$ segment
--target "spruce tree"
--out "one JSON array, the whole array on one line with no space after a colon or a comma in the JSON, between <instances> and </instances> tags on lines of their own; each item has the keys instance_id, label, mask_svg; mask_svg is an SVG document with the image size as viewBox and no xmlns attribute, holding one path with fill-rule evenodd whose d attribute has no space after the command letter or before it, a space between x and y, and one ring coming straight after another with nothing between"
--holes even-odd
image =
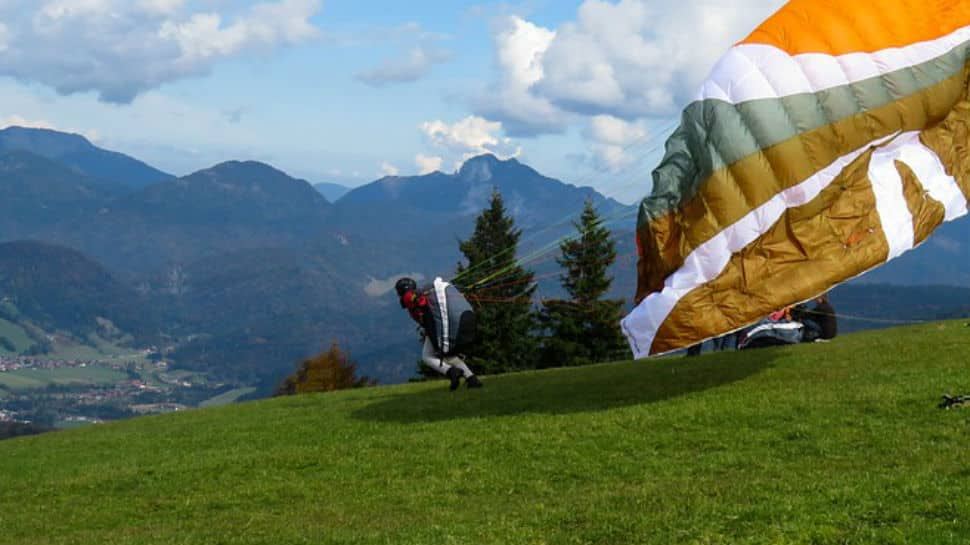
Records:
<instances>
[{"instance_id":1,"label":"spruce tree","mask_svg":"<svg viewBox=\"0 0 970 545\"><path fill-rule=\"evenodd\" d=\"M562 286L570 296L570 300L550 300L543 303L540 322L549 335L544 339L541 366L548 367L579 365L624 359L630 355L628 345L619 328L623 304L622 300L602 300L614 280L606 273L616 258L615 244L608 229L604 227L591 201L587 201L579 222L573 222L578 234L560 244L561 257L557 261L564 271L560 278Z\"/></svg>"},{"instance_id":2,"label":"spruce tree","mask_svg":"<svg viewBox=\"0 0 970 545\"><path fill-rule=\"evenodd\" d=\"M534 335L536 330L536 318L532 303L534 274L517 265L516 256L521 231L515 228L513 218L508 215L500 194L496 188L492 194L490 204L477 219L475 230L470 239L460 242L460 249L467 261L467 265L459 264L456 285L460 287L476 312L478 339L470 354L467 362L476 373L491 374L535 368L538 342Z\"/></svg>"}]
</instances>

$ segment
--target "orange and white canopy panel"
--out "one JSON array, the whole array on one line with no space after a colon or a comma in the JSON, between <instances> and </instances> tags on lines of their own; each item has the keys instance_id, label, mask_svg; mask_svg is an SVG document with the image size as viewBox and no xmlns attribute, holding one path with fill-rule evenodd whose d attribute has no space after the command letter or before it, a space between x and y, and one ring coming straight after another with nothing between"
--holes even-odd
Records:
<instances>
[{"instance_id":1,"label":"orange and white canopy panel","mask_svg":"<svg viewBox=\"0 0 970 545\"><path fill-rule=\"evenodd\" d=\"M637 235L639 250L637 307L621 324L637 358L669 352L745 326L778 309L822 294L837 284L883 264L921 243L942 223L966 215L970 183L970 3L965 0L792 0L717 63L695 100L684 110L681 125L667 143L665 159L653 173L654 191L640 205Z\"/></svg>"}]
</instances>

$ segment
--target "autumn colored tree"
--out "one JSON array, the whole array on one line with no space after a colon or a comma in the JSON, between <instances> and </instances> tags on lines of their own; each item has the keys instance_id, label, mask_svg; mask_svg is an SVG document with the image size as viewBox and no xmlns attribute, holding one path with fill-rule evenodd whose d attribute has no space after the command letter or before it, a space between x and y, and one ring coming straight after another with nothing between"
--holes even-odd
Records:
<instances>
[{"instance_id":1,"label":"autumn colored tree","mask_svg":"<svg viewBox=\"0 0 970 545\"><path fill-rule=\"evenodd\" d=\"M304 361L296 372L285 379L275 394L276 396L335 391L340 390L367 387L376 385L376 380L366 377L358 377L356 366L349 358L348 354L341 350L335 341L329 350Z\"/></svg>"}]
</instances>

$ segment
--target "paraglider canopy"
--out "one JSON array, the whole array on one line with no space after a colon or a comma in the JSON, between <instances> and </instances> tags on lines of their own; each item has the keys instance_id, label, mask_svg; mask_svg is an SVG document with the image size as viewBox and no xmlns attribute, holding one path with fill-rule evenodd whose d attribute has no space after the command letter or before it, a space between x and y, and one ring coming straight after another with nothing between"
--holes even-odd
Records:
<instances>
[{"instance_id":1,"label":"paraglider canopy","mask_svg":"<svg viewBox=\"0 0 970 545\"><path fill-rule=\"evenodd\" d=\"M672 351L746 326L776 310L820 295L835 285L881 265L922 243L941 223L966 215L970 184L970 101L968 97L970 38L970 3L944 0L884 0L874 3L793 0L725 55L714 68L695 99L683 112L681 125L667 142L667 154L653 174L654 190L640 205L637 235L639 252L637 307L621 324L637 358Z\"/></svg>"}]
</instances>

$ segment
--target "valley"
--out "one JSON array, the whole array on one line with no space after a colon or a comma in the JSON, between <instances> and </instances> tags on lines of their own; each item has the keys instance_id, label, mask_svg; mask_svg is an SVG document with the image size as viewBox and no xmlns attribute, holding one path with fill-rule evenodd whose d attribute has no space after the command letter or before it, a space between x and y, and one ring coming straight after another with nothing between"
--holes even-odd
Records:
<instances>
[{"instance_id":1,"label":"valley","mask_svg":"<svg viewBox=\"0 0 970 545\"><path fill-rule=\"evenodd\" d=\"M62 428L90 424L148 414L154 414L228 403L251 391L243 385L209 381L204 373L173 369L151 349L132 351L114 347L104 353L91 346L74 345L66 346L56 343L52 354L34 356L0 355L0 421L29 423L48 428Z\"/></svg>"}]
</instances>

